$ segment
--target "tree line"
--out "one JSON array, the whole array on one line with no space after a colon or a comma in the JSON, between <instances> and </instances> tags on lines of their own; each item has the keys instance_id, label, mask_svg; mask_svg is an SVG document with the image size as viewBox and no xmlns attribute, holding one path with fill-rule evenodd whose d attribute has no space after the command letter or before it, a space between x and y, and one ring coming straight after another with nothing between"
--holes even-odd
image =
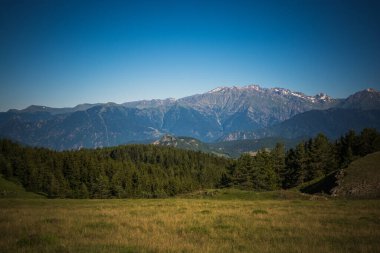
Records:
<instances>
[{"instance_id":1,"label":"tree line","mask_svg":"<svg viewBox=\"0 0 380 253\"><path fill-rule=\"evenodd\" d=\"M6 178L20 182L28 190L41 193L53 198L119 198L142 197L150 198L172 196L201 189L212 188L233 187L259 191L291 188L344 167L357 158L376 151L380 151L380 134L374 129L365 129L359 134L351 131L332 143L321 133L314 138L301 142L296 147L286 151L283 144L278 144L271 150L262 149L255 154L244 154L235 160L204 153L167 147L151 145L127 145L107 148L57 152L45 148L27 147L8 140L0 140L0 171Z\"/></svg>"}]
</instances>

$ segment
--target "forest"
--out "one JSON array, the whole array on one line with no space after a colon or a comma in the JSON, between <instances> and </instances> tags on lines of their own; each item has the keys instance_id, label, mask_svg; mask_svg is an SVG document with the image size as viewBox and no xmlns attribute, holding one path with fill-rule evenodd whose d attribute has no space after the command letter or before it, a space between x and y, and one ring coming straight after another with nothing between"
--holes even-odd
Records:
<instances>
[{"instance_id":1,"label":"forest","mask_svg":"<svg viewBox=\"0 0 380 253\"><path fill-rule=\"evenodd\" d=\"M0 171L7 179L21 183L27 190L39 193L51 198L161 198L202 189L231 187L248 190L265 191L291 188L345 167L353 161L358 158L380 150L380 134L377 130L367 128L358 134L351 130L337 140L331 141L323 134L299 143L293 148L286 150L283 144L279 143L271 150L261 149L255 155L243 154L237 159L232 159L205 153L152 145L126 145L114 147L59 152L43 148L29 147L4 139L0 141Z\"/></svg>"}]
</instances>

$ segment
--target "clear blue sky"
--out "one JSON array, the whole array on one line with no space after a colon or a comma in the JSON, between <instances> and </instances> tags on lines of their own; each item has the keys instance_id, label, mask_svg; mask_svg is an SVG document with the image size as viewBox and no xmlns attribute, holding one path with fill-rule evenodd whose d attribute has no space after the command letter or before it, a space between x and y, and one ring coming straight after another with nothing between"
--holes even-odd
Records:
<instances>
[{"instance_id":1,"label":"clear blue sky","mask_svg":"<svg viewBox=\"0 0 380 253\"><path fill-rule=\"evenodd\" d=\"M323 91L335 97L345 97L354 92L369 87L380 88L380 1L313 0L271 1L160 1L156 0L146 1L14 0L0 0L0 112L13 108L21 109L33 104L55 107L74 106L79 103L112 102L120 103L134 100L172 97L177 98L207 91L219 86L258 84L264 87L283 87L313 95Z\"/></svg>"}]
</instances>

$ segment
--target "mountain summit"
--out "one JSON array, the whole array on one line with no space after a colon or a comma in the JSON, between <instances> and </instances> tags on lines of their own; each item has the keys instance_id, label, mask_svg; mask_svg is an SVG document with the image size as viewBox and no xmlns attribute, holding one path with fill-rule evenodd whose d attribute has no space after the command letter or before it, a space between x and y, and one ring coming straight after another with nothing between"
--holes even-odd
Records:
<instances>
[{"instance_id":1,"label":"mountain summit","mask_svg":"<svg viewBox=\"0 0 380 253\"><path fill-rule=\"evenodd\" d=\"M372 88L368 88L368 89L363 90L356 93L350 96L339 104L339 107L343 108L356 109L368 110L375 109L379 109L380 107L380 92Z\"/></svg>"},{"instance_id":2,"label":"mountain summit","mask_svg":"<svg viewBox=\"0 0 380 253\"><path fill-rule=\"evenodd\" d=\"M241 87L234 86L232 87L218 87L206 93L207 94L223 93L224 94L228 92L234 91L247 92L252 92L265 93L269 94L282 96L295 97L303 99L303 100L312 102L316 103L316 102L332 100L332 98L328 96L328 95L324 93L320 93L314 96L310 96L303 94L305 93L298 92L294 92L288 89L282 88L265 88L258 86L260 85L252 84L254 85L249 85Z\"/></svg>"}]
</instances>

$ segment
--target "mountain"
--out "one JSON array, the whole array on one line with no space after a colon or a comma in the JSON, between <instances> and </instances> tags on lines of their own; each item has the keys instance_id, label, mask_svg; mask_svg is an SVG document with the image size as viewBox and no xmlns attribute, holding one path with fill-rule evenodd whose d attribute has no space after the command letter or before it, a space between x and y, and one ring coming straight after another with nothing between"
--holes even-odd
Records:
<instances>
[{"instance_id":1,"label":"mountain","mask_svg":"<svg viewBox=\"0 0 380 253\"><path fill-rule=\"evenodd\" d=\"M259 136L268 137L273 136L271 129L305 112L326 110L336 108L347 110L356 106L362 109L378 108L378 92L371 89L364 91L363 96L355 94L345 100L332 98L323 93L312 96L282 88L263 88L257 85L249 85L242 87L219 87L203 94L199 94L179 99L147 100L117 104L113 103L101 104L84 104L71 108L53 108L41 106L31 106L23 110L11 110L0 113L0 137L12 139L28 145L49 147L56 150L102 147L134 142L151 142L166 134L177 136L185 136L198 139L203 142L214 142L218 140L226 140L256 138L252 133L266 133ZM366 123L367 118L363 118L362 124L370 127ZM367 96L372 102L368 102ZM304 119L308 121L309 116Z\"/></svg>"},{"instance_id":2,"label":"mountain","mask_svg":"<svg viewBox=\"0 0 380 253\"><path fill-rule=\"evenodd\" d=\"M291 139L300 138L310 138L320 133L324 133L328 137L332 139L336 139L349 130L354 130L358 133L365 128L371 128L380 129L380 110L368 110L364 111L355 109L349 109L334 108L326 110L313 110L299 114L289 119L274 126L249 132L237 132L231 133L220 139L220 141L226 141L248 139L257 139L273 137L279 137Z\"/></svg>"},{"instance_id":3,"label":"mountain","mask_svg":"<svg viewBox=\"0 0 380 253\"><path fill-rule=\"evenodd\" d=\"M272 137L281 137L290 139L299 138L307 138L312 137L319 133L323 133L330 138L337 138L344 133L351 129L358 132L367 127L380 129L380 92L373 89L367 89L356 93L341 101L333 108L325 110L312 110L298 114L291 118L282 122L269 127L250 131L238 131L229 133L222 137L219 141L226 141L246 139L258 139Z\"/></svg>"},{"instance_id":4,"label":"mountain","mask_svg":"<svg viewBox=\"0 0 380 253\"><path fill-rule=\"evenodd\" d=\"M350 96L339 104L336 106L340 108L350 109L371 110L380 109L380 92L379 92L374 89L370 88L356 93Z\"/></svg>"},{"instance_id":5,"label":"mountain","mask_svg":"<svg viewBox=\"0 0 380 253\"><path fill-rule=\"evenodd\" d=\"M11 117L1 125L1 136L19 141L23 143L35 146L42 146L60 150L67 149L75 149L93 147L113 146L133 140L140 141L157 138L162 134L155 128L161 125L162 115L156 110L141 110L134 108L126 108L119 105L107 104L92 107L87 110L64 114L52 115L43 119L41 116L34 120L28 118L29 113L22 113ZM38 115L47 114L44 112Z\"/></svg>"},{"instance_id":6,"label":"mountain","mask_svg":"<svg viewBox=\"0 0 380 253\"><path fill-rule=\"evenodd\" d=\"M299 92L293 92L287 89L279 88L263 88L257 85L249 85L244 87L220 87L203 94L183 98L178 100L178 104L182 106L193 108L205 115L219 126L220 130L224 133L239 130L251 130L269 126L286 120L299 113L314 109L325 109L333 107L341 101L334 99L324 94L319 94L315 96L308 96Z\"/></svg>"}]
</instances>

